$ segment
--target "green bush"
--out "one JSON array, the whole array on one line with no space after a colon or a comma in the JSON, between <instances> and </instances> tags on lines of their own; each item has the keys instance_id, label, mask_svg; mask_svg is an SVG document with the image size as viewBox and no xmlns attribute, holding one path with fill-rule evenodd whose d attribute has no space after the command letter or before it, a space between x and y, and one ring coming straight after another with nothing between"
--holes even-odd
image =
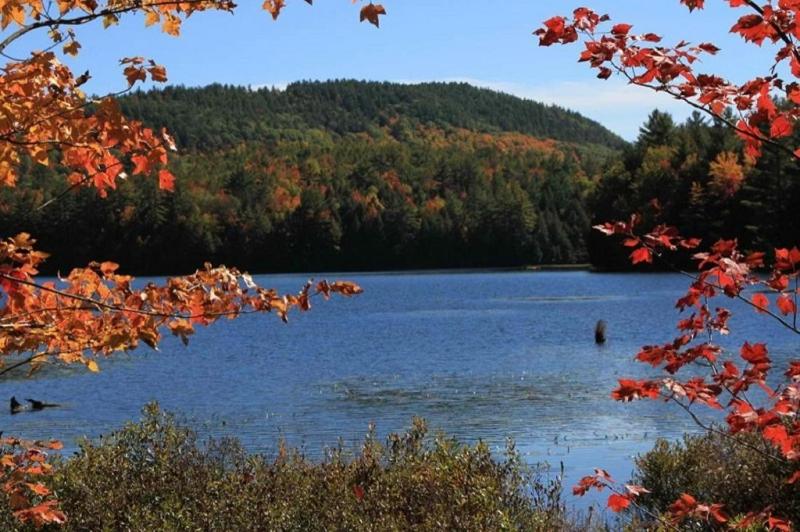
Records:
<instances>
[{"instance_id":1,"label":"green bush","mask_svg":"<svg viewBox=\"0 0 800 532\"><path fill-rule=\"evenodd\" d=\"M663 513L684 491L704 503L724 503L726 512L733 517L771 507L775 515L800 524L800 483L792 485L786 483L786 479L800 466L797 462L790 467L774 448L760 436L755 434L724 435L715 433L701 435L686 435L681 442L670 443L660 439L651 451L637 458L633 483L647 487L652 492L641 497L637 502L652 513Z\"/></svg>"},{"instance_id":2,"label":"green bush","mask_svg":"<svg viewBox=\"0 0 800 532\"><path fill-rule=\"evenodd\" d=\"M504 458L493 457L485 443L465 446L444 436L429 437L424 422L416 419L406 435L391 435L381 444L371 430L358 453L349 453L341 446L330 451L322 462L315 462L283 446L274 458L247 454L236 440L226 439L199 446L195 432L178 425L173 417L152 404L144 409L144 419L94 443L83 442L77 455L56 464L57 474L49 481L69 518L67 530L392 530L553 530L573 528L565 522L559 480L545 481L528 469L510 443ZM7 514L0 526L4 531L18 526Z\"/></svg>"}]
</instances>

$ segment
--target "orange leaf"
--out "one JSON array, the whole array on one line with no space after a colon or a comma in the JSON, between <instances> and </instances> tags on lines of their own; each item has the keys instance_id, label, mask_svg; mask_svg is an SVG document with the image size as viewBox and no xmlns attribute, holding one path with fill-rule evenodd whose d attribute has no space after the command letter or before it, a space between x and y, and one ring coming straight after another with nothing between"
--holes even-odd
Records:
<instances>
[{"instance_id":1,"label":"orange leaf","mask_svg":"<svg viewBox=\"0 0 800 532\"><path fill-rule=\"evenodd\" d=\"M273 20L276 20L280 14L281 10L285 7L285 0L265 0L263 4L262 3L262 8L268 12L272 16Z\"/></svg>"},{"instance_id":2,"label":"orange leaf","mask_svg":"<svg viewBox=\"0 0 800 532\"><path fill-rule=\"evenodd\" d=\"M615 493L609 496L607 503L608 508L617 513L622 511L629 506L631 501L629 496L621 495Z\"/></svg>"},{"instance_id":3,"label":"orange leaf","mask_svg":"<svg viewBox=\"0 0 800 532\"><path fill-rule=\"evenodd\" d=\"M652 263L652 253L650 249L645 247L641 247L632 252L630 256L633 265L644 262L647 263Z\"/></svg>"},{"instance_id":4,"label":"orange leaf","mask_svg":"<svg viewBox=\"0 0 800 532\"><path fill-rule=\"evenodd\" d=\"M132 66L128 66L123 71L126 78L130 86L134 85L138 81L142 81L146 80L146 74L144 69L140 67Z\"/></svg>"},{"instance_id":5,"label":"orange leaf","mask_svg":"<svg viewBox=\"0 0 800 532\"><path fill-rule=\"evenodd\" d=\"M100 264L100 270L103 275L107 277L111 275L119 269L119 264L110 261L106 261Z\"/></svg>"},{"instance_id":6,"label":"orange leaf","mask_svg":"<svg viewBox=\"0 0 800 532\"><path fill-rule=\"evenodd\" d=\"M167 82L167 76L165 67L158 65L156 65L149 68L148 70L151 76L152 81L157 82Z\"/></svg>"},{"instance_id":7,"label":"orange leaf","mask_svg":"<svg viewBox=\"0 0 800 532\"><path fill-rule=\"evenodd\" d=\"M32 159L37 163L44 166L49 166L49 159L48 150L43 146L39 144L35 144L30 148L29 153Z\"/></svg>"},{"instance_id":8,"label":"orange leaf","mask_svg":"<svg viewBox=\"0 0 800 532\"><path fill-rule=\"evenodd\" d=\"M783 315L788 315L796 313L796 307L795 303L791 297L786 294L782 294L776 301L777 306Z\"/></svg>"},{"instance_id":9,"label":"orange leaf","mask_svg":"<svg viewBox=\"0 0 800 532\"><path fill-rule=\"evenodd\" d=\"M71 40L68 44L64 45L63 50L65 54L73 56L77 56L79 50L81 46L77 41Z\"/></svg>"},{"instance_id":10,"label":"orange leaf","mask_svg":"<svg viewBox=\"0 0 800 532\"><path fill-rule=\"evenodd\" d=\"M145 20L145 24L146 26L150 26L159 22L160 18L159 14L155 11L151 10L146 13Z\"/></svg>"},{"instance_id":11,"label":"orange leaf","mask_svg":"<svg viewBox=\"0 0 800 532\"><path fill-rule=\"evenodd\" d=\"M150 169L150 165L149 160L145 155L138 154L131 157L131 160L134 164L134 168L132 171L133 175L136 175L144 173L148 173Z\"/></svg>"},{"instance_id":12,"label":"orange leaf","mask_svg":"<svg viewBox=\"0 0 800 532\"><path fill-rule=\"evenodd\" d=\"M171 192L174 191L174 185L175 177L169 170L165 169L161 169L158 174L159 182L159 189L166 190Z\"/></svg>"},{"instance_id":13,"label":"orange leaf","mask_svg":"<svg viewBox=\"0 0 800 532\"><path fill-rule=\"evenodd\" d=\"M769 300L765 295L760 293L757 293L752 296L751 301L756 307L757 312L762 313L768 308L769 304Z\"/></svg>"},{"instance_id":14,"label":"orange leaf","mask_svg":"<svg viewBox=\"0 0 800 532\"><path fill-rule=\"evenodd\" d=\"M362 8L360 14L360 21L362 22L366 20L377 27L379 27L380 22L379 17L386 14L384 7L380 4L376 4L370 3Z\"/></svg>"},{"instance_id":15,"label":"orange leaf","mask_svg":"<svg viewBox=\"0 0 800 532\"><path fill-rule=\"evenodd\" d=\"M770 137L775 138L786 137L791 135L793 130L793 124L787 119L785 115L781 114L776 117L773 121L771 125L770 132Z\"/></svg>"},{"instance_id":16,"label":"orange leaf","mask_svg":"<svg viewBox=\"0 0 800 532\"><path fill-rule=\"evenodd\" d=\"M39 483L26 483L27 487L36 494L41 496L45 496L50 494L50 490L45 486Z\"/></svg>"},{"instance_id":17,"label":"orange leaf","mask_svg":"<svg viewBox=\"0 0 800 532\"><path fill-rule=\"evenodd\" d=\"M172 36L179 36L180 34L181 20L176 16L167 14L165 19L162 24L162 31Z\"/></svg>"}]
</instances>

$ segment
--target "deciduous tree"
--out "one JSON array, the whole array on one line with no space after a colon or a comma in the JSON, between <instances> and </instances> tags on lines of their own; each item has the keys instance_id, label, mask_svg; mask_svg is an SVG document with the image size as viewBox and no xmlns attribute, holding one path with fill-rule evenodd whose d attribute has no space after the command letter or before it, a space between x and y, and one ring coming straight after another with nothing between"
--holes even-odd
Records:
<instances>
[{"instance_id":1,"label":"deciduous tree","mask_svg":"<svg viewBox=\"0 0 800 532\"><path fill-rule=\"evenodd\" d=\"M797 318L800 269L800 252L797 247L776 249L768 253L740 250L736 239L716 241L704 252L695 252L697 273L682 272L692 279L688 291L675 304L683 314L678 324L679 335L668 344L644 346L635 358L663 372L660 378L640 380L623 379L612 393L614 400L629 401L646 398L673 402L707 430L731 435L744 431L756 432L778 450L789 484L800 479L800 361L791 361L780 379L770 378L774 366L765 343L745 341L738 352L728 353L716 341L717 336L727 334L731 311L713 303L719 297L735 298L782 325L787 332L800 335ZM585 8L577 8L570 17L554 16L535 32L543 46L584 42L579 60L596 69L601 80L618 74L634 85L668 94L730 126L740 138L745 157L751 161L760 157L764 148L783 151L800 160L800 149L789 141L800 113L800 2L784 0L774 1L728 0L729 7L746 10L729 30L751 44L775 46L775 58L762 75L739 85L726 80L722 75L698 71L698 58L721 51L715 44L680 42L673 46L662 45L659 34L634 32L632 24L612 24L609 17ZM640 216L634 213L629 220L605 223L595 228L608 235L617 236L630 251L630 261L635 264L668 259L670 251L699 249L700 240L681 236L676 228L664 225L642 230ZM790 530L793 525L767 508L757 508L733 521L725 514L724 501L700 501L685 493L670 507L666 526L673 527L688 519L711 526L762 527L772 530ZM603 469L583 478L573 491L580 495L593 488L613 490L607 505L616 512L628 508L645 488L634 486L619 487ZM735 153L720 158L710 170L716 174L743 179ZM725 411L725 429L705 421L701 408ZM691 11L704 8L704 0L680 0Z\"/></svg>"},{"instance_id":2,"label":"deciduous tree","mask_svg":"<svg viewBox=\"0 0 800 532\"><path fill-rule=\"evenodd\" d=\"M76 76L58 57L57 50L67 57L78 55L82 46L75 29L95 21L106 27L119 23L122 16L137 13L147 26L157 26L168 35L179 36L182 24L191 16L208 11L234 12L236 4L229 0L57 0L0 0L0 53L9 60L0 71L0 186L16 186L22 164L28 160L38 165L58 167L66 175L65 194L76 187L92 187L104 197L128 174L153 176L162 190L173 191L175 178L168 168L169 152L179 149L166 130L155 131L123 116L115 98L145 81L166 82L166 68L142 57L124 57L120 62L127 87L117 93L90 99L82 90L92 75L88 72ZM309 310L312 296L355 295L362 289L350 282L306 284L296 295L280 295L274 290L257 286L250 276L233 268L207 265L191 275L138 287L132 277L118 273L119 265L110 262L92 263L55 281L40 281L36 270L47 255L34 248L34 240L25 233L0 241L0 375L24 364L35 370L46 362L83 363L90 371L98 371L97 356L135 348L143 343L156 348L165 329L187 342L195 327L253 312L274 312L285 321L290 309ZM39 524L64 522L65 517L47 489L35 478L49 472L45 449L59 449L60 443L23 442L12 437L2 441L7 452L1 457L3 487L18 518ZM35 32L46 33L50 46L16 59L9 54L10 45ZM370 3L361 8L361 18L377 26L384 7ZM262 7L275 19L285 6L284 0L266 0Z\"/></svg>"}]
</instances>

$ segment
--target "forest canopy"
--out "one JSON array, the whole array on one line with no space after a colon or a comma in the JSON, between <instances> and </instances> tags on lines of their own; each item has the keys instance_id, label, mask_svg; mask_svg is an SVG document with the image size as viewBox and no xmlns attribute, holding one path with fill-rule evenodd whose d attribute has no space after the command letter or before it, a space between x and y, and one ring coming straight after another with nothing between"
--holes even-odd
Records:
<instances>
[{"instance_id":1,"label":"forest canopy","mask_svg":"<svg viewBox=\"0 0 800 532\"><path fill-rule=\"evenodd\" d=\"M740 140L722 125L695 115L679 125L670 115L654 110L634 143L628 143L598 124L573 112L462 83L405 84L343 80L293 83L283 90L213 85L202 88L173 87L134 93L120 100L123 113L148 125L166 125L180 148L170 165L177 178L175 193L165 193L145 178L129 177L105 200L87 188L59 197L59 209L35 208L64 191L63 178L44 166L31 165L22 173L25 187L0 191L0 228L8 235L24 230L32 233L53 257L46 267L63 271L97 257L122 263L133 272L157 274L191 271L206 260L235 264L255 272L427 268L494 267L589 262L602 269L630 268L625 251L606 245L590 225L640 212L652 223L668 223L708 241L737 236L745 247L783 247L798 231L800 222L790 209L800 198L796 164L779 152L752 162L743 154ZM762 216L765 204L780 216Z\"/></svg>"},{"instance_id":2,"label":"forest canopy","mask_svg":"<svg viewBox=\"0 0 800 532\"><path fill-rule=\"evenodd\" d=\"M174 193L164 193L147 180L130 177L104 200L91 190L79 190L59 198L59 208L44 212L34 207L63 191L63 177L35 164L21 173L27 182L15 191L3 191L0 227L9 235L23 228L37 237L41 247L54 255L46 266L63 270L97 256L119 262L139 273L168 273L190 271L207 260L236 264L253 271L512 266L534 263L573 263L587 261L585 239L591 227L586 198L608 162L626 143L600 125L573 112L460 83L401 84L338 81L295 83L282 90L213 85L202 89L177 87L136 93L121 99L122 112L134 119L165 126L174 135L180 150L170 165L177 179Z\"/></svg>"},{"instance_id":3,"label":"forest canopy","mask_svg":"<svg viewBox=\"0 0 800 532\"><path fill-rule=\"evenodd\" d=\"M794 246L800 229L800 218L795 207L800 199L797 159L780 150L767 150L756 160L744 153L741 139L720 120L709 120L697 111L682 124L677 124L669 114L654 110L641 128L638 138L604 172L593 191L587 208L592 214L594 223L627 218L633 213L642 214L645 224L674 226L683 234L691 234L710 244L720 239L737 239L743 250L775 249ZM629 268L628 249L610 249L602 234L595 231L590 236L589 246L592 263L599 268L616 269ZM790 141L797 143L800 139L795 133Z\"/></svg>"}]
</instances>

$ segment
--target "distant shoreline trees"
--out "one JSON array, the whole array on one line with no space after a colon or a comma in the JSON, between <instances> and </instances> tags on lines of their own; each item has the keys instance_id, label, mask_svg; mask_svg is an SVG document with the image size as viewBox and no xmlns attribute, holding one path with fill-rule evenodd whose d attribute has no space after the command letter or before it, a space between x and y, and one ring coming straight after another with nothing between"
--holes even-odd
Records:
<instances>
[{"instance_id":1,"label":"distant shoreline trees","mask_svg":"<svg viewBox=\"0 0 800 532\"><path fill-rule=\"evenodd\" d=\"M738 231L743 247L784 246L800 229L800 219L789 212L800 198L800 186L784 153L770 153L748 164L740 140L724 124L695 115L677 125L668 114L653 112L636 141L628 144L580 115L460 83L405 84L346 81L294 83L283 91L214 85L204 88L170 87L164 90L135 93L119 100L124 114L148 124L166 124L186 150L171 165L179 186L167 195L137 175L119 183L116 193L102 201L88 189L60 198L58 211L41 212L31 207L63 191L57 171L31 165L21 178L25 189L1 190L0 229L8 235L25 228L37 235L42 247L53 254L44 271L66 270L101 255L142 274L186 273L205 260L234 264L259 272L481 267L515 267L532 264L591 263L600 270L630 270L625 251L611 249L589 226L636 211L708 240ZM779 218L761 216L765 205L785 214ZM718 216L703 216L711 208Z\"/></svg>"},{"instance_id":2,"label":"distant shoreline trees","mask_svg":"<svg viewBox=\"0 0 800 532\"><path fill-rule=\"evenodd\" d=\"M570 112L462 84L407 85L345 81L291 84L285 92L216 86L199 89L174 88L135 94L120 100L123 111L132 118L166 125L188 152L172 157L177 190L167 195L136 175L119 184L116 193L102 200L87 190L60 198L58 212L39 213L30 205L60 192L60 177L49 169L33 167L25 176L25 193L0 191L6 212L0 212L0 230L11 232L23 226L37 235L42 247L53 254L49 272L67 268L96 256L112 259L139 273L158 274L189 271L204 260L240 265L253 272L518 266L535 263L576 263L588 260L584 240L590 229L585 199L622 141L599 125ZM557 141L507 129L544 130L563 138L583 136L606 144ZM72 229L67 235L61 229L68 223Z\"/></svg>"}]
</instances>

